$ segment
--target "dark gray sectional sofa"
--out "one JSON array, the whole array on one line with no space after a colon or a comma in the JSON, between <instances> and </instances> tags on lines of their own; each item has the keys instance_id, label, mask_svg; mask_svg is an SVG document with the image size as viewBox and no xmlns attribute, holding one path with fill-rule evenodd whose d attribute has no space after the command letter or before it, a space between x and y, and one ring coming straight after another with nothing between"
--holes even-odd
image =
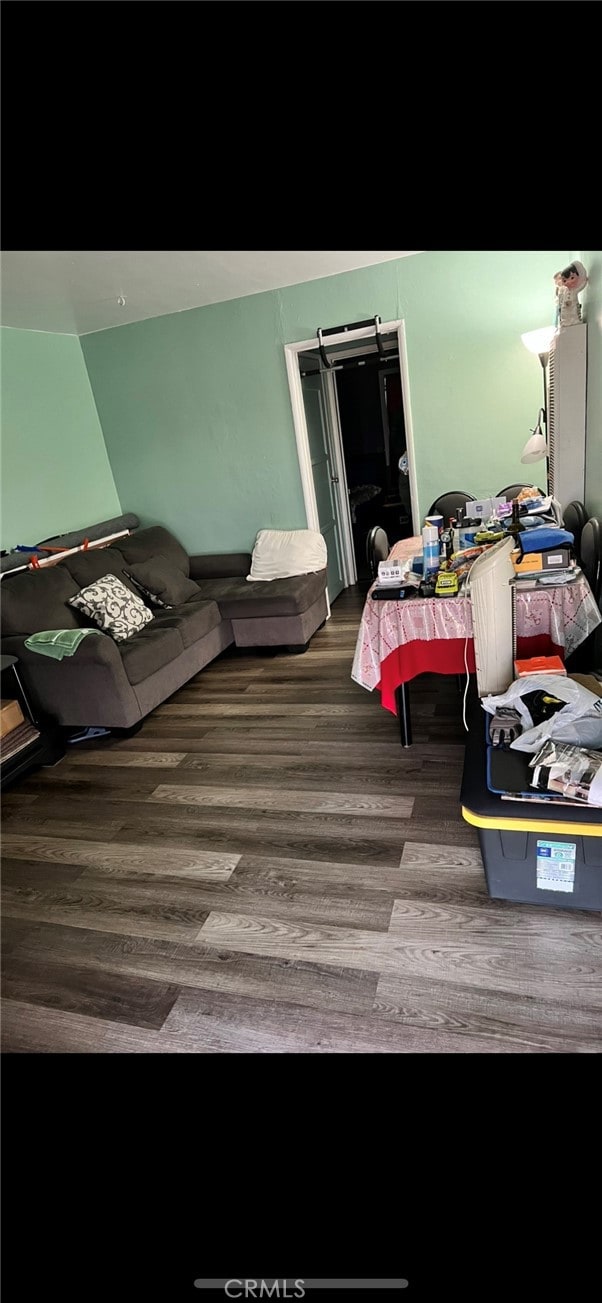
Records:
<instances>
[{"instance_id":1,"label":"dark gray sectional sofa","mask_svg":"<svg viewBox=\"0 0 602 1303\"><path fill-rule=\"evenodd\" d=\"M76 552L50 567L4 574L0 588L2 651L19 657L21 673L37 710L60 725L126 729L132 727L231 644L241 647L283 646L302 649L327 617L326 571L267 582L247 582L251 554L189 556L174 536L160 525L138 530L108 547ZM129 576L130 567L157 557L165 559L181 577L194 582L188 599L168 609L153 609L153 619L125 642L117 642L108 634L85 637L73 655L57 661L26 648L25 639L34 632L90 626L92 622L67 603L83 588L110 572L139 597L141 593Z\"/></svg>"}]
</instances>

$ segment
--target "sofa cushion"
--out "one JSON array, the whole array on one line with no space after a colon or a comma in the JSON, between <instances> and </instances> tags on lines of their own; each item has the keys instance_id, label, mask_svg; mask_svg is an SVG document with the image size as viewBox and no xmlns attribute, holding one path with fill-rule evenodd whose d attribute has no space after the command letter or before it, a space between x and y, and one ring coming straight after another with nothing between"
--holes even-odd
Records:
<instances>
[{"instance_id":1,"label":"sofa cushion","mask_svg":"<svg viewBox=\"0 0 602 1303\"><path fill-rule=\"evenodd\" d=\"M166 529L160 526L154 526L137 531L119 542L119 550L130 569L132 564L136 564L157 556L161 556L168 560L187 577L189 576L189 558L187 552L173 535Z\"/></svg>"},{"instance_id":2,"label":"sofa cushion","mask_svg":"<svg viewBox=\"0 0 602 1303\"><path fill-rule=\"evenodd\" d=\"M159 555L142 562L132 564L126 572L127 576L151 603L160 607L173 607L199 595L198 585L190 579L167 558Z\"/></svg>"},{"instance_id":3,"label":"sofa cushion","mask_svg":"<svg viewBox=\"0 0 602 1303\"><path fill-rule=\"evenodd\" d=\"M157 612L155 616L155 623L158 628L173 628L177 630L181 638L184 648L188 648L203 637L220 624L222 619L219 608L216 602L208 600L200 600L197 594L197 598L171 609Z\"/></svg>"},{"instance_id":4,"label":"sofa cushion","mask_svg":"<svg viewBox=\"0 0 602 1303\"><path fill-rule=\"evenodd\" d=\"M153 619L153 622L140 630L134 637L120 646L120 651L126 675L131 685L138 684L182 654L183 646L181 638L176 628L158 627L158 621Z\"/></svg>"},{"instance_id":5,"label":"sofa cushion","mask_svg":"<svg viewBox=\"0 0 602 1303\"><path fill-rule=\"evenodd\" d=\"M154 619L153 614L140 598L127 589L115 575L108 573L94 583L90 584L69 600L69 604L87 615L102 631L111 635L117 643L126 641L136 634L148 623Z\"/></svg>"},{"instance_id":6,"label":"sofa cushion","mask_svg":"<svg viewBox=\"0 0 602 1303\"><path fill-rule=\"evenodd\" d=\"M77 594L79 586L64 565L60 564L37 570L25 570L3 579L0 588L0 599L3 637L23 636L41 631L81 627L82 621L68 605L69 599Z\"/></svg>"},{"instance_id":7,"label":"sofa cushion","mask_svg":"<svg viewBox=\"0 0 602 1303\"><path fill-rule=\"evenodd\" d=\"M76 582L78 590L95 583L109 573L115 575L128 590L139 598L140 594L135 585L126 576L123 557L118 549L114 547L109 547L78 552L60 563L71 575Z\"/></svg>"},{"instance_id":8,"label":"sofa cushion","mask_svg":"<svg viewBox=\"0 0 602 1303\"><path fill-rule=\"evenodd\" d=\"M217 601L222 616L226 619L288 616L302 614L324 593L326 585L326 569L316 573L269 581L258 581L250 585L244 578L230 578L201 580L198 585L202 596Z\"/></svg>"}]
</instances>

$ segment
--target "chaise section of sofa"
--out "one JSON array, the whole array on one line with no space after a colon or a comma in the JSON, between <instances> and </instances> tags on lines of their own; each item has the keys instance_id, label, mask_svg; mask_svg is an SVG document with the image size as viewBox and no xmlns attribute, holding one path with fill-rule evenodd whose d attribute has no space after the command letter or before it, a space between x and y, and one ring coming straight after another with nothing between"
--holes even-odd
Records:
<instances>
[{"instance_id":1,"label":"chaise section of sofa","mask_svg":"<svg viewBox=\"0 0 602 1303\"><path fill-rule=\"evenodd\" d=\"M247 582L251 566L251 555L245 553L196 555L190 558L190 575L198 585L203 597L216 601L223 617L231 621L236 647L267 646L286 646L301 650L306 648L312 636L327 618L326 569L312 573L265 581Z\"/></svg>"}]
</instances>

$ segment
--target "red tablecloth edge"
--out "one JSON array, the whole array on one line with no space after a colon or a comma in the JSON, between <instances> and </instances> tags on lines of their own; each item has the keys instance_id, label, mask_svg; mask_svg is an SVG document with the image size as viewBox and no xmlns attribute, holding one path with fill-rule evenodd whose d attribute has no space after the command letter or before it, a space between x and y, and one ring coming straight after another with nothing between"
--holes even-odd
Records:
<instances>
[{"instance_id":1,"label":"red tablecloth edge","mask_svg":"<svg viewBox=\"0 0 602 1303\"><path fill-rule=\"evenodd\" d=\"M417 640L407 643L393 651L381 664L381 679L376 689L381 695L381 705L397 716L397 707L395 694L397 687L423 673L433 673L451 675L466 674L466 664L470 673L475 673L474 641L461 638L429 641ZM534 656L558 654L564 661L564 648L554 644L545 633L533 637L517 639L517 656L526 658Z\"/></svg>"}]
</instances>

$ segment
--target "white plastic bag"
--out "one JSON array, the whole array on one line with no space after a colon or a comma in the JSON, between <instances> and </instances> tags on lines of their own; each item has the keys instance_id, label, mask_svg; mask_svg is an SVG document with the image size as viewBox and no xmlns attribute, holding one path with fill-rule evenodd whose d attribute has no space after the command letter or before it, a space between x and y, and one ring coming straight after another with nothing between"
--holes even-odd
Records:
<instances>
[{"instance_id":1,"label":"white plastic bag","mask_svg":"<svg viewBox=\"0 0 602 1303\"><path fill-rule=\"evenodd\" d=\"M501 706L512 706L519 712L523 726L523 733L511 743L511 749L526 752L536 752L546 740L552 739L595 750L602 749L602 697L595 695L576 681L562 675L534 674L516 679L504 694L484 697L482 701L483 708L491 715ZM536 726L522 697L535 690L543 691L565 702L562 709Z\"/></svg>"}]
</instances>

